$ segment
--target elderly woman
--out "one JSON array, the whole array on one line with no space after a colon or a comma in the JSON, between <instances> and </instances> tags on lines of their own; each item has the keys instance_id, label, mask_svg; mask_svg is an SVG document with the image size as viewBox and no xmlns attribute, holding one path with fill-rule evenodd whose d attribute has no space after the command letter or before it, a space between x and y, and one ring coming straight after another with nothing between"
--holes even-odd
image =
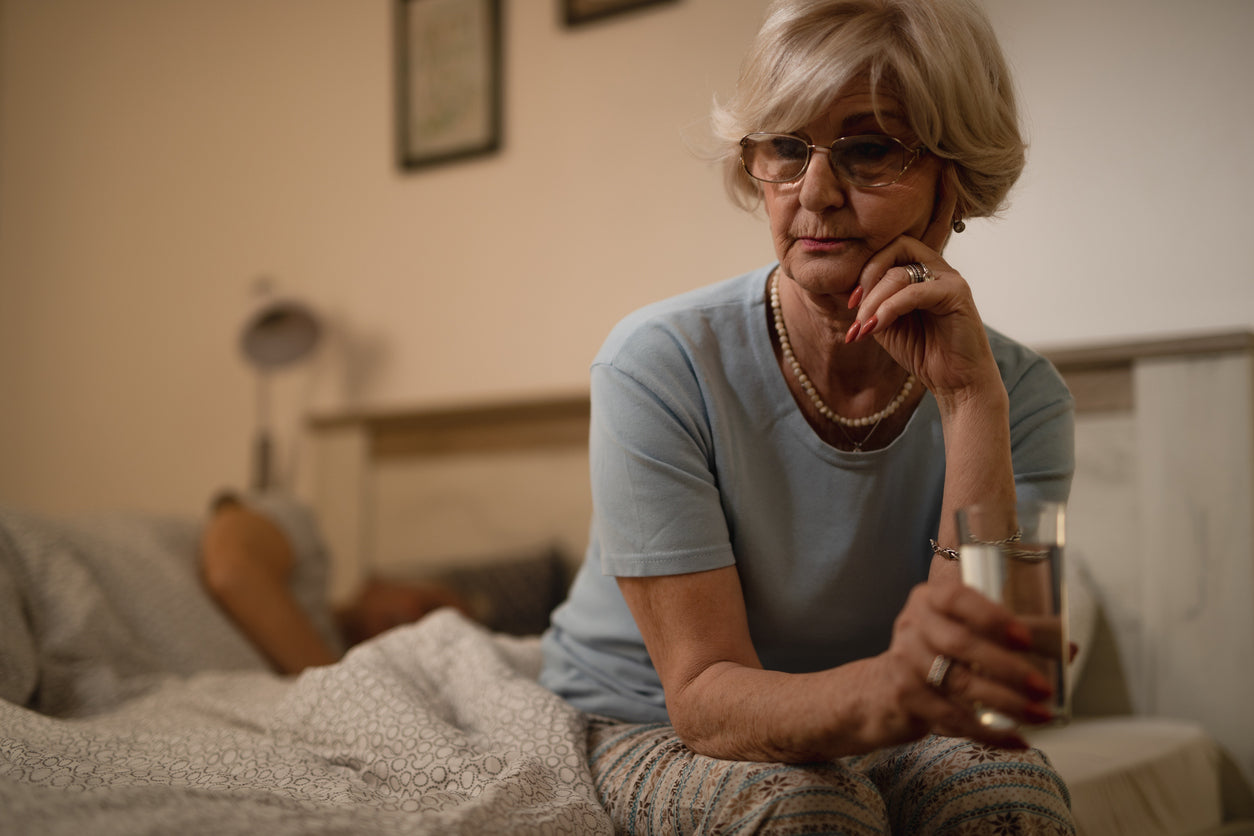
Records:
<instances>
[{"instance_id":1,"label":"elderly woman","mask_svg":"<svg viewBox=\"0 0 1254 836\"><path fill-rule=\"evenodd\" d=\"M610 336L592 366L591 469L595 514L586 563L544 640L543 683L590 715L590 767L603 800L621 830L642 832L1073 833L1066 787L1016 730L981 726L973 708L990 706L1026 725L1048 721L1051 688L1026 659L1030 630L1000 606L962 585L948 550L956 546L955 510L969 504L1067 498L1073 466L1071 398L1048 362L983 324L965 279L941 254L967 218L993 215L1023 168L1024 152L1010 79L989 22L970 0L776 0L752 48L731 101L716 111L731 193L743 205L763 204L779 262L646 308L626 318Z\"/></svg>"}]
</instances>

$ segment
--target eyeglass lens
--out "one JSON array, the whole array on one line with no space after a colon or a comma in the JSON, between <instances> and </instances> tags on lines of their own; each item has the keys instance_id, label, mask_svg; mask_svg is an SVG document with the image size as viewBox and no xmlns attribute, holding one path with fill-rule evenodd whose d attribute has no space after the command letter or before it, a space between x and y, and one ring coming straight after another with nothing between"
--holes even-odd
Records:
<instances>
[{"instance_id":1,"label":"eyeglass lens","mask_svg":"<svg viewBox=\"0 0 1254 836\"><path fill-rule=\"evenodd\" d=\"M841 138L830 147L830 163L838 175L854 185L865 186L886 185L896 180L910 163L912 153L893 137L874 135ZM742 139L742 161L747 172L756 179L771 182L785 182L797 179L805 172L811 153L808 143L795 136L780 134L751 134Z\"/></svg>"}]
</instances>

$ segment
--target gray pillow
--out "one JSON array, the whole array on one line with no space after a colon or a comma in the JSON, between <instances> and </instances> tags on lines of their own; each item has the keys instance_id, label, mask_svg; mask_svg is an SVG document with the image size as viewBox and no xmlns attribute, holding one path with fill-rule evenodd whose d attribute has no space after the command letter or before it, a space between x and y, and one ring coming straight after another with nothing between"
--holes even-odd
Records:
<instances>
[{"instance_id":1,"label":"gray pillow","mask_svg":"<svg viewBox=\"0 0 1254 836\"><path fill-rule=\"evenodd\" d=\"M0 600L4 600L4 657L0 664L0 695L48 714L82 714L104 709L148 686L158 674L187 674L210 669L269 670L268 664L207 595L200 580L197 558L202 520L132 512L83 514L55 518L13 509L0 509L0 573Z\"/></svg>"}]
</instances>

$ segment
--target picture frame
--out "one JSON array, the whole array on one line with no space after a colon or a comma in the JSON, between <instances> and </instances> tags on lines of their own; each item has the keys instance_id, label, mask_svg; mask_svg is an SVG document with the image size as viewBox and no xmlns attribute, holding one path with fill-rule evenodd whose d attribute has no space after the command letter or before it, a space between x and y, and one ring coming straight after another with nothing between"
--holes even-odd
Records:
<instances>
[{"instance_id":1,"label":"picture frame","mask_svg":"<svg viewBox=\"0 0 1254 836\"><path fill-rule=\"evenodd\" d=\"M501 0L394 0L397 62L396 95L397 151L400 167L411 170L497 152L501 146L502 122L502 37Z\"/></svg>"},{"instance_id":2,"label":"picture frame","mask_svg":"<svg viewBox=\"0 0 1254 836\"><path fill-rule=\"evenodd\" d=\"M678 0L562 0L566 26L575 26L599 20L626 12L652 6L673 3Z\"/></svg>"}]
</instances>

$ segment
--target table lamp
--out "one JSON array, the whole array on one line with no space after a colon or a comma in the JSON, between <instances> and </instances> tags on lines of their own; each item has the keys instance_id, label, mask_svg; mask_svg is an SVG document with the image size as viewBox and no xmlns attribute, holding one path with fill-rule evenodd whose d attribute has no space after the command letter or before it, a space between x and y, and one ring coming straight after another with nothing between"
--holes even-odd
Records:
<instances>
[{"instance_id":1,"label":"table lamp","mask_svg":"<svg viewBox=\"0 0 1254 836\"><path fill-rule=\"evenodd\" d=\"M258 373L256 432L254 443L252 469L252 489L264 492L273 485L271 421L269 398L270 375L274 370L294 364L309 355L318 343L321 330L318 319L308 306L293 300L272 299L264 302L248 317L241 331L240 342L243 355Z\"/></svg>"}]
</instances>

